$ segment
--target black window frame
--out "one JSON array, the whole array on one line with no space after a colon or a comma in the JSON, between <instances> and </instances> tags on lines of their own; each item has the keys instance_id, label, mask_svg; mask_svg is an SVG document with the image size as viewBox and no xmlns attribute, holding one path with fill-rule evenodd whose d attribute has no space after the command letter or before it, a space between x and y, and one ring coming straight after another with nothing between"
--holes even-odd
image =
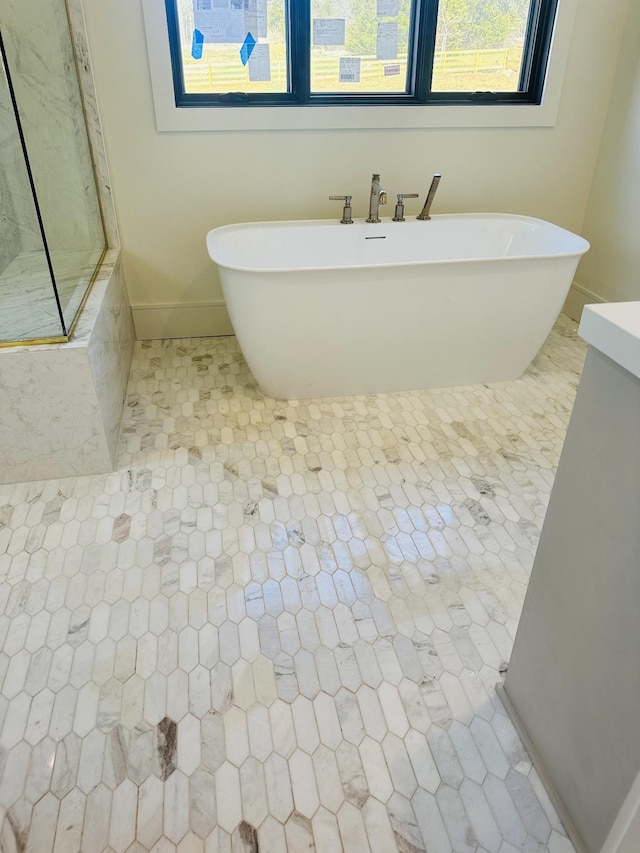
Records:
<instances>
[{"instance_id":1,"label":"black window frame","mask_svg":"<svg viewBox=\"0 0 640 853\"><path fill-rule=\"evenodd\" d=\"M177 0L165 0L176 108L206 107L274 107L416 105L540 105L542 98L558 4L558 0L531 0L518 91L432 92L431 85L435 50L438 8L438 0L414 0L409 35L409 51L407 75L410 93L311 93L310 88L310 55L311 39L310 0L285 0L288 53L289 92L283 93L185 93L184 84Z\"/></svg>"}]
</instances>

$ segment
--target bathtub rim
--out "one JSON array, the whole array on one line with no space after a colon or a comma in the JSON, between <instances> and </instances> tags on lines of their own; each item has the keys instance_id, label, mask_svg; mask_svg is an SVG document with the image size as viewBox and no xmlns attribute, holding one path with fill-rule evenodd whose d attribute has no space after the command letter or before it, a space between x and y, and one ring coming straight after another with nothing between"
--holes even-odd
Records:
<instances>
[{"instance_id":1,"label":"bathtub rim","mask_svg":"<svg viewBox=\"0 0 640 853\"><path fill-rule=\"evenodd\" d=\"M254 266L241 266L216 260L213 256L210 244L213 235L236 230L246 230L260 228L267 229L284 226L295 228L312 225L319 227L347 227L335 219L287 220L269 220L227 224L211 229L206 236L207 251L211 260L220 268L263 275L289 273L303 273L342 270L358 270L378 268L433 266L457 264L472 264L494 262L505 262L582 257L590 248L590 243L583 236L543 219L520 214L478 212L474 213L436 214L431 217L432 221L445 220L503 219L538 225L564 233L582 242L583 246L581 250L543 254L494 255L469 258L450 258L434 260L425 259L416 261L399 261L364 264L351 264L311 266L260 267ZM380 224L391 224L395 227L402 227L402 223L393 223L392 217L383 217ZM378 224L367 223L364 218L354 219L354 224L369 225L373 228L379 228Z\"/></svg>"}]
</instances>

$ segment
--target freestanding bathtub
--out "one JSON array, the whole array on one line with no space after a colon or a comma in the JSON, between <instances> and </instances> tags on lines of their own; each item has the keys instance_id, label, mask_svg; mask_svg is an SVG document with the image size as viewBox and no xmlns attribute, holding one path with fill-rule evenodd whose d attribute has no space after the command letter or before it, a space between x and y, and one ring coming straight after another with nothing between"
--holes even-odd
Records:
<instances>
[{"instance_id":1,"label":"freestanding bathtub","mask_svg":"<svg viewBox=\"0 0 640 853\"><path fill-rule=\"evenodd\" d=\"M290 399L348 395L494 382L518 378L534 358L560 312L581 255L589 249L588 241L548 222L523 216L494 214L438 215L427 221L340 224L332 220L253 223L224 226L208 232L207 251L219 267L225 299L240 346L254 376L265 395Z\"/></svg>"}]
</instances>

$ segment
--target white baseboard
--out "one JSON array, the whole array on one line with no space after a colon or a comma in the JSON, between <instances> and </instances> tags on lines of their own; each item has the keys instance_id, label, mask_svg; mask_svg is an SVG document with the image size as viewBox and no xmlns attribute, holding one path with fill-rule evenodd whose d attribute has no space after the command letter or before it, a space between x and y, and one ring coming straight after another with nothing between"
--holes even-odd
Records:
<instances>
[{"instance_id":1,"label":"white baseboard","mask_svg":"<svg viewBox=\"0 0 640 853\"><path fill-rule=\"evenodd\" d=\"M230 321L226 307L223 301L206 303L168 304L153 306L132 306L137 341L163 338L185 338L233 335L234 331Z\"/></svg>"},{"instance_id":2,"label":"white baseboard","mask_svg":"<svg viewBox=\"0 0 640 853\"><path fill-rule=\"evenodd\" d=\"M588 304L601 303L606 302L603 298L583 287L574 281L566 298L562 311L575 321L580 322L584 306Z\"/></svg>"}]
</instances>

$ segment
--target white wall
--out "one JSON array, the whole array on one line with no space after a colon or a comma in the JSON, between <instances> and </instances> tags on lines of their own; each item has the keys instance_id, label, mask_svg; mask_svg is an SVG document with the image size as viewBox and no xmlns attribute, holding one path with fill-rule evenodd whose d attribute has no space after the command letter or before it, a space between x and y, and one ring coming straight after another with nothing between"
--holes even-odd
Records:
<instances>
[{"instance_id":1,"label":"white wall","mask_svg":"<svg viewBox=\"0 0 640 853\"><path fill-rule=\"evenodd\" d=\"M132 305L137 306L201 304L221 299L215 271L205 251L204 236L214 226L239 221L337 216L338 207L327 199L328 194L353 193L356 217L364 214L371 172L380 171L389 192L425 192L433 171L444 173L434 210L438 212L481 211L519 212L548 219L578 231L582 226L620 46L628 0L580 0L557 124L552 128L181 133L156 132L140 0L83 0ZM170 318L163 331L172 334Z\"/></svg>"},{"instance_id":2,"label":"white wall","mask_svg":"<svg viewBox=\"0 0 640 853\"><path fill-rule=\"evenodd\" d=\"M640 147L640 4L635 0L629 7L620 57L584 224L584 236L592 242L592 249L582 261L577 278L579 285L605 301L628 301L640 299Z\"/></svg>"}]
</instances>

